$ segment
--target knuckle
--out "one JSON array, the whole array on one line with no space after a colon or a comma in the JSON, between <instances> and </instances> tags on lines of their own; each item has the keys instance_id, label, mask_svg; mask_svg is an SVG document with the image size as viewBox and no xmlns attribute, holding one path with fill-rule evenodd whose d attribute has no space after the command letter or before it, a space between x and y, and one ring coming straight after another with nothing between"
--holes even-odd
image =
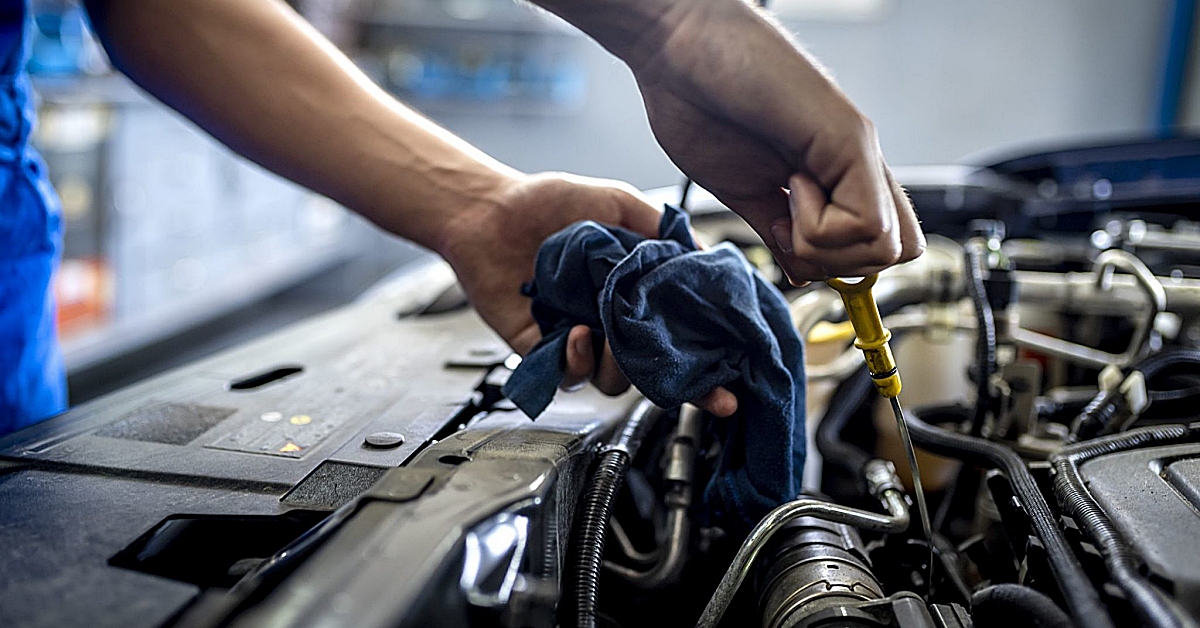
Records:
<instances>
[{"instance_id":1,"label":"knuckle","mask_svg":"<svg viewBox=\"0 0 1200 628\"><path fill-rule=\"evenodd\" d=\"M880 249L877 256L875 258L875 264L880 265L886 265L886 268L901 262L899 247L886 247L886 249Z\"/></svg>"},{"instance_id":2,"label":"knuckle","mask_svg":"<svg viewBox=\"0 0 1200 628\"><path fill-rule=\"evenodd\" d=\"M898 242L887 240L881 240L880 246L872 247L876 252L875 262L880 265L893 265L901 261L902 255L902 250Z\"/></svg>"},{"instance_id":3,"label":"knuckle","mask_svg":"<svg viewBox=\"0 0 1200 628\"><path fill-rule=\"evenodd\" d=\"M862 143L873 145L876 143L878 135L876 126L872 120L861 113L857 113L854 127L855 131L855 135Z\"/></svg>"},{"instance_id":4,"label":"knuckle","mask_svg":"<svg viewBox=\"0 0 1200 628\"><path fill-rule=\"evenodd\" d=\"M877 130L873 121L868 117L860 113L859 116L859 122L863 135L868 138L873 139L877 136Z\"/></svg>"},{"instance_id":5,"label":"knuckle","mask_svg":"<svg viewBox=\"0 0 1200 628\"><path fill-rule=\"evenodd\" d=\"M813 232L801 234L811 242L816 248L832 248L860 243L867 243L884 239L888 225L881 213L877 211L868 211L854 216L847 215L838 220L828 222Z\"/></svg>"},{"instance_id":6,"label":"knuckle","mask_svg":"<svg viewBox=\"0 0 1200 628\"><path fill-rule=\"evenodd\" d=\"M884 233L889 225L880 211L869 211L860 215L852 223L850 229L854 236L864 241L870 241L878 238Z\"/></svg>"},{"instance_id":7,"label":"knuckle","mask_svg":"<svg viewBox=\"0 0 1200 628\"><path fill-rule=\"evenodd\" d=\"M926 252L926 246L924 243L920 243L904 250L901 256L900 262L906 262L914 260L918 258Z\"/></svg>"},{"instance_id":8,"label":"knuckle","mask_svg":"<svg viewBox=\"0 0 1200 628\"><path fill-rule=\"evenodd\" d=\"M628 182L619 180L613 180L607 182L617 197L632 201L640 199L640 193L638 189Z\"/></svg>"},{"instance_id":9,"label":"knuckle","mask_svg":"<svg viewBox=\"0 0 1200 628\"><path fill-rule=\"evenodd\" d=\"M866 268L879 269L889 267L904 261L901 249L898 243L892 242L887 239L880 239L865 247L854 257L853 264L858 269Z\"/></svg>"}]
</instances>

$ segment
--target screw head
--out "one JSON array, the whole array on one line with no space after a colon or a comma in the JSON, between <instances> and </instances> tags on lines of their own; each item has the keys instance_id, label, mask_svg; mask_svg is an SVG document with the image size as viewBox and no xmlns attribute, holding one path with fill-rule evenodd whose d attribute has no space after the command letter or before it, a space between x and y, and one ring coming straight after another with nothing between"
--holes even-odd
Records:
<instances>
[{"instance_id":1,"label":"screw head","mask_svg":"<svg viewBox=\"0 0 1200 628\"><path fill-rule=\"evenodd\" d=\"M380 449L390 449L402 445L405 441L404 435L396 432L381 431L369 435L365 438L364 443L368 447Z\"/></svg>"}]
</instances>

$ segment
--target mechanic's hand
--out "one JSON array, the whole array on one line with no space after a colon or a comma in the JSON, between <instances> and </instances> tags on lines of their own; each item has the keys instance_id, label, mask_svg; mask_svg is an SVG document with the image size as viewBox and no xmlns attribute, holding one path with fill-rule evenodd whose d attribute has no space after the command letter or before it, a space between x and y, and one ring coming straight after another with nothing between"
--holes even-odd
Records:
<instances>
[{"instance_id":1,"label":"mechanic's hand","mask_svg":"<svg viewBox=\"0 0 1200 628\"><path fill-rule=\"evenodd\" d=\"M617 182L554 173L519 177L499 195L495 203L447 226L439 250L454 268L469 300L485 321L517 352L524 355L540 340L540 331L531 315L529 298L521 295L521 285L532 279L537 252L546 238L573 223L588 220L623 227L649 237L657 237L661 214L632 188ZM630 383L620 372L607 344L599 361L594 354L589 329L581 324L570 331L564 389L591 380L604 394L617 395L628 389ZM732 393L719 387L695 403L720 417L735 413L738 402Z\"/></svg>"},{"instance_id":2,"label":"mechanic's hand","mask_svg":"<svg viewBox=\"0 0 1200 628\"><path fill-rule=\"evenodd\" d=\"M780 28L742 0L690 0L675 2L664 18L663 41L640 43L643 54L630 62L639 83L654 133L674 163L743 218L759 233L795 284L837 276L862 276L921 255L926 243L907 195L893 180L881 153L873 126Z\"/></svg>"}]
</instances>

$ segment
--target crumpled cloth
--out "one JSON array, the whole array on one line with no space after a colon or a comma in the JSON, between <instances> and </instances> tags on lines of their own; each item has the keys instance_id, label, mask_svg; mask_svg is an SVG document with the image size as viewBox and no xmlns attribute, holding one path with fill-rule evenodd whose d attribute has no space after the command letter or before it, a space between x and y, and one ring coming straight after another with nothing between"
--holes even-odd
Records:
<instances>
[{"instance_id":1,"label":"crumpled cloth","mask_svg":"<svg viewBox=\"0 0 1200 628\"><path fill-rule=\"evenodd\" d=\"M627 230L588 221L577 223L550 237L538 251L534 279L524 290L532 299L532 313L544 335L507 381L502 392L530 417L537 417L548 406L564 376L568 331L581 323L591 328L597 344L607 338L619 368L643 395L660 407L671 408L700 397L719 385L727 387L739 398L739 410L733 417L711 421L710 430L720 442L720 459L702 500L710 522L750 527L774 507L799 495L805 455L805 381L802 343L794 329L782 294L753 269L738 249L728 244L701 251L694 242L686 214L668 206L660 224L660 240L647 239Z\"/></svg>"}]
</instances>

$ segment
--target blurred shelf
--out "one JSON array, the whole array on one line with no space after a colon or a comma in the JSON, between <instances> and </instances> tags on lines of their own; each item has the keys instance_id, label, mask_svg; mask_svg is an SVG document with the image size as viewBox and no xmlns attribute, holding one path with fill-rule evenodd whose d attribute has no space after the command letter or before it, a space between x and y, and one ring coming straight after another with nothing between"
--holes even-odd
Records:
<instances>
[{"instance_id":1,"label":"blurred shelf","mask_svg":"<svg viewBox=\"0 0 1200 628\"><path fill-rule=\"evenodd\" d=\"M201 290L185 296L180 296L144 315L131 316L63 341L64 362L69 373L112 360L240 309L302 282L325 270L348 260L354 253L351 241L343 240L335 244L306 253L282 257L240 276L231 276L220 290Z\"/></svg>"}]
</instances>

